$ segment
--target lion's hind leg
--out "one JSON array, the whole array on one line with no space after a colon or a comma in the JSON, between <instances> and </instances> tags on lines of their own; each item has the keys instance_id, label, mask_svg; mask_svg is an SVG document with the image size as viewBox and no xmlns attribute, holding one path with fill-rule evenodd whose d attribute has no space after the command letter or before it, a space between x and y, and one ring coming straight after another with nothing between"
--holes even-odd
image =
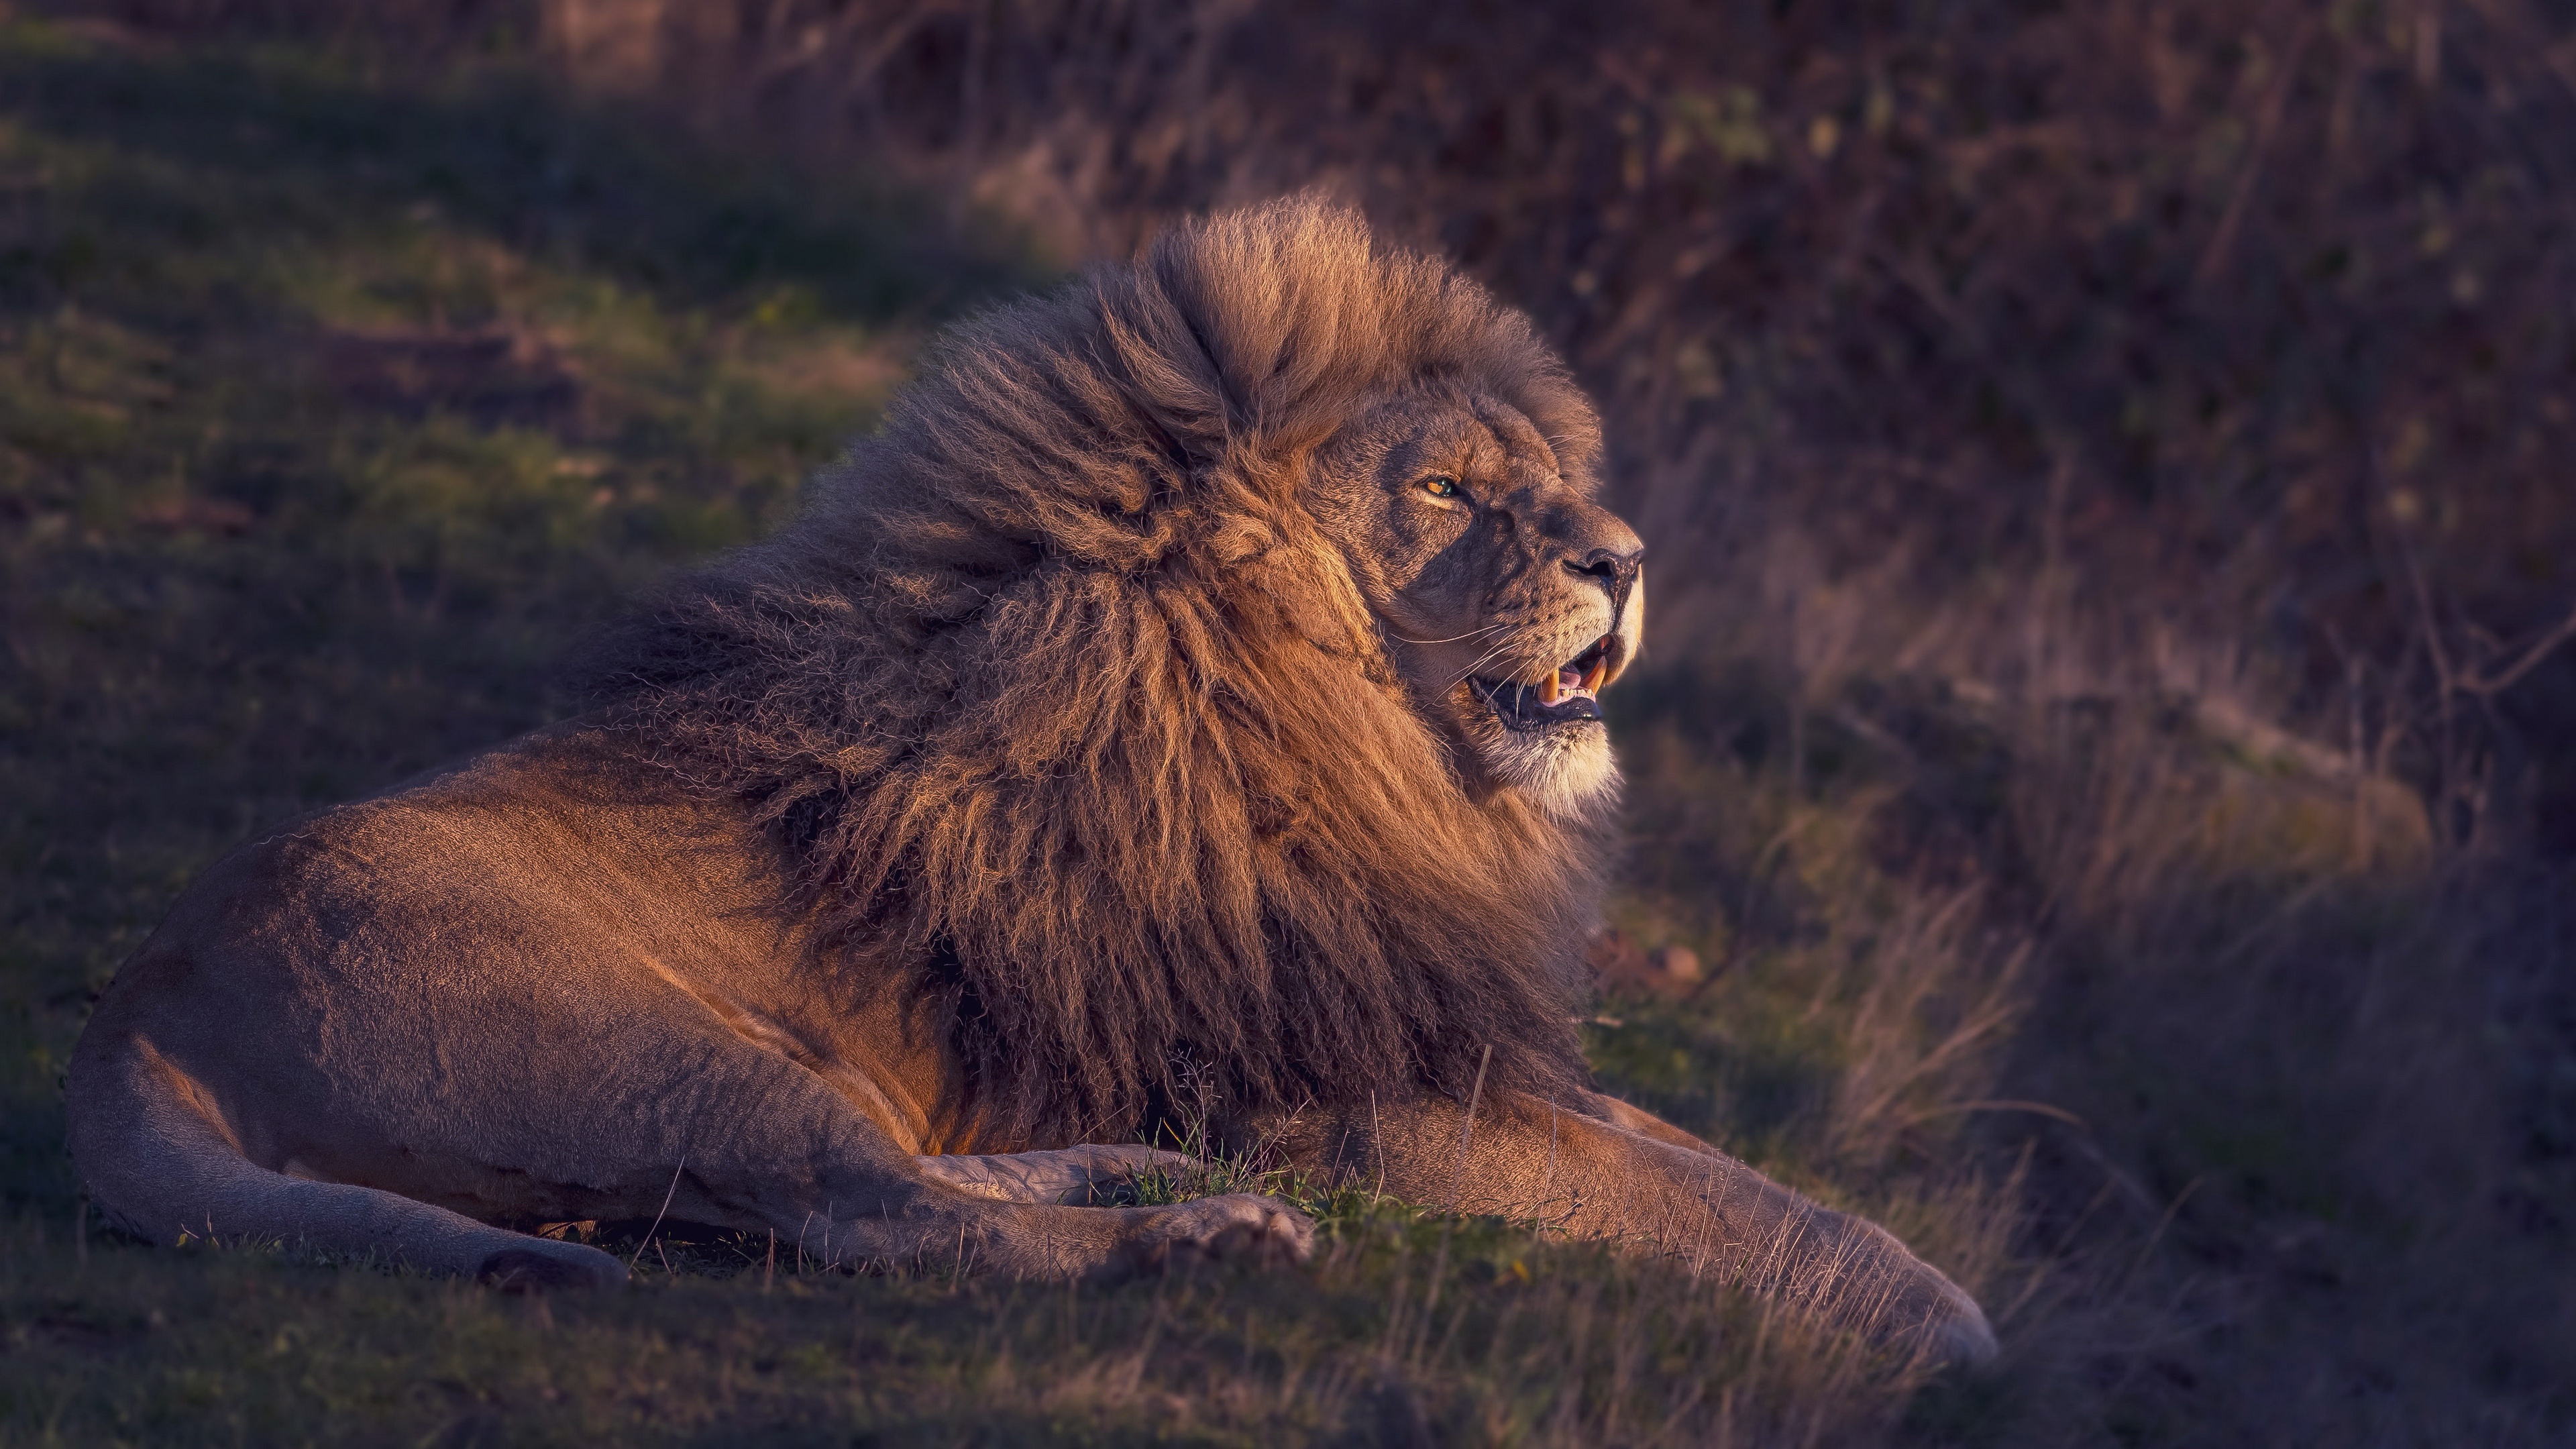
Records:
<instances>
[{"instance_id":1,"label":"lion's hind leg","mask_svg":"<svg viewBox=\"0 0 2576 1449\"><path fill-rule=\"evenodd\" d=\"M334 1256L388 1259L417 1270L476 1277L510 1290L614 1285L629 1277L624 1265L598 1249L518 1234L392 1192L271 1172L248 1159L205 1088L138 1035L117 1034L106 1040L85 1040L75 1058L70 1085L71 1147L96 1204L113 1223L153 1241L265 1241Z\"/></svg>"}]
</instances>

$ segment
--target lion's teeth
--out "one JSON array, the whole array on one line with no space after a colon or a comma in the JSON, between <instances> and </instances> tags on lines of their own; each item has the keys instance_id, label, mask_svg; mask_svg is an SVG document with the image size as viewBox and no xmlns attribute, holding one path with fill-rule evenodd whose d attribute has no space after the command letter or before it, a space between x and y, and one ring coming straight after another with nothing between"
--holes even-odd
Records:
<instances>
[{"instance_id":1,"label":"lion's teeth","mask_svg":"<svg viewBox=\"0 0 2576 1449\"><path fill-rule=\"evenodd\" d=\"M1540 682L1539 687L1542 704L1553 707L1558 701L1560 693L1560 678L1557 672L1551 671Z\"/></svg>"},{"instance_id":2,"label":"lion's teeth","mask_svg":"<svg viewBox=\"0 0 2576 1449\"><path fill-rule=\"evenodd\" d=\"M1587 692L1597 692L1601 686L1607 669L1607 658L1606 652L1596 658L1583 677L1582 686Z\"/></svg>"}]
</instances>

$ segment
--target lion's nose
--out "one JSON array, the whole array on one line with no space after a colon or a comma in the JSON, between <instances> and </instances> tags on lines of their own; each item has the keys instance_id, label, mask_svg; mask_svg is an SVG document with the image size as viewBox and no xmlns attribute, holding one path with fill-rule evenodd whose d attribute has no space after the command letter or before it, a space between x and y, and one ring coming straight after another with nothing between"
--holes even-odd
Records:
<instances>
[{"instance_id":1,"label":"lion's nose","mask_svg":"<svg viewBox=\"0 0 2576 1449\"><path fill-rule=\"evenodd\" d=\"M1597 578L1615 601L1624 600L1640 571L1644 550L1642 546L1624 551L1598 547L1580 559L1567 559L1565 566L1576 573Z\"/></svg>"}]
</instances>

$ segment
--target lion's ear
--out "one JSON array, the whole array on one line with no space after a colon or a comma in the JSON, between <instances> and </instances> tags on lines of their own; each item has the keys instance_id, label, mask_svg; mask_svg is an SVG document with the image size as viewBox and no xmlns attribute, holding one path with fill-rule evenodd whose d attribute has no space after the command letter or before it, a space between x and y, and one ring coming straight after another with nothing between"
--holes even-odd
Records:
<instances>
[{"instance_id":1,"label":"lion's ear","mask_svg":"<svg viewBox=\"0 0 2576 1449\"><path fill-rule=\"evenodd\" d=\"M1185 329L1161 335L1204 367L1236 440L1258 439L1264 451L1291 451L1319 444L1346 411L1353 389L1383 384L1398 370L1391 340L1404 331L1397 314L1404 299L1438 280L1445 270L1434 262L1382 255L1363 214L1315 190L1247 209L1220 213L1175 226L1148 247L1138 272Z\"/></svg>"}]
</instances>

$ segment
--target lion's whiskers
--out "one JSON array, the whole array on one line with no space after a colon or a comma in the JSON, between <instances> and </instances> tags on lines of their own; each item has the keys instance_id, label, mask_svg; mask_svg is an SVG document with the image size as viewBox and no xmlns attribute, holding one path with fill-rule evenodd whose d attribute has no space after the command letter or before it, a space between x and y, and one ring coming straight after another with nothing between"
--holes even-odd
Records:
<instances>
[{"instance_id":1,"label":"lion's whiskers","mask_svg":"<svg viewBox=\"0 0 2576 1449\"><path fill-rule=\"evenodd\" d=\"M1444 639L1415 639L1390 631L1388 637L1408 643L1420 645L1434 645L1454 642L1500 631L1505 625L1497 623Z\"/></svg>"},{"instance_id":2,"label":"lion's whiskers","mask_svg":"<svg viewBox=\"0 0 2576 1449\"><path fill-rule=\"evenodd\" d=\"M1511 641L1505 640L1482 655L1449 681L1444 688L1453 688L1459 683L1473 676L1477 670L1504 653L1510 646Z\"/></svg>"}]
</instances>

